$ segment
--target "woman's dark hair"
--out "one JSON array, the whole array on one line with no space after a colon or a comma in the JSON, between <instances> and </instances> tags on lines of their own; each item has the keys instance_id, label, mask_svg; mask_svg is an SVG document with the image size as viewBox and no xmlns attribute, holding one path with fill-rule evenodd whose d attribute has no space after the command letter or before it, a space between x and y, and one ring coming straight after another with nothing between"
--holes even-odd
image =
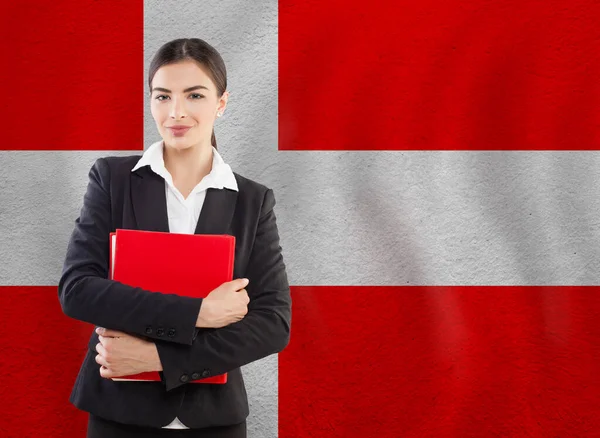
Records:
<instances>
[{"instance_id":1,"label":"woman's dark hair","mask_svg":"<svg viewBox=\"0 0 600 438\"><path fill-rule=\"evenodd\" d=\"M148 79L148 84L150 91L153 78L158 69L162 66L188 60L195 61L207 69L210 76L217 88L217 96L220 98L227 88L227 77L225 64L221 56L216 49L202 39L196 38L183 38L170 41L161 46L150 63ZM215 134L213 129L211 140L212 146L217 147Z\"/></svg>"}]
</instances>

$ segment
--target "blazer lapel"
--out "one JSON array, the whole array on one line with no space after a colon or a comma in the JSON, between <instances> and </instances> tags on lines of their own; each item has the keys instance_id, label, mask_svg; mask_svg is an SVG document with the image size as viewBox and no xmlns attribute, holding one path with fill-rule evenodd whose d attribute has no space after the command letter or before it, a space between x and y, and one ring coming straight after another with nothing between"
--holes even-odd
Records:
<instances>
[{"instance_id":1,"label":"blazer lapel","mask_svg":"<svg viewBox=\"0 0 600 438\"><path fill-rule=\"evenodd\" d=\"M236 204L238 193L237 191L225 188L221 189L212 188L208 188L203 206L195 230L195 234L231 234L231 224Z\"/></svg>"},{"instance_id":2,"label":"blazer lapel","mask_svg":"<svg viewBox=\"0 0 600 438\"><path fill-rule=\"evenodd\" d=\"M160 176L151 171L147 165L132 173L131 178L131 194L135 219L139 230L169 232L168 217L167 213L165 180Z\"/></svg>"},{"instance_id":3,"label":"blazer lapel","mask_svg":"<svg viewBox=\"0 0 600 438\"><path fill-rule=\"evenodd\" d=\"M135 220L139 230L169 232L166 198L165 180L145 166L132 173L131 193ZM208 188L205 199L195 230L194 234L231 234L231 224L235 209L238 194L237 190Z\"/></svg>"}]
</instances>

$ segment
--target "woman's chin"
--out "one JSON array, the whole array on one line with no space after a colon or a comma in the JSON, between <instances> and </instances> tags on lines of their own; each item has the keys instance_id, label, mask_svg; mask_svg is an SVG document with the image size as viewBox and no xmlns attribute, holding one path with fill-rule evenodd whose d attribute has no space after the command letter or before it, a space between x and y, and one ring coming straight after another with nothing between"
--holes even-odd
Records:
<instances>
[{"instance_id":1,"label":"woman's chin","mask_svg":"<svg viewBox=\"0 0 600 438\"><path fill-rule=\"evenodd\" d=\"M165 139L165 144L173 149L180 150L184 150L189 148L193 146L193 143L188 140L180 138L176 138L170 137L172 138Z\"/></svg>"}]
</instances>

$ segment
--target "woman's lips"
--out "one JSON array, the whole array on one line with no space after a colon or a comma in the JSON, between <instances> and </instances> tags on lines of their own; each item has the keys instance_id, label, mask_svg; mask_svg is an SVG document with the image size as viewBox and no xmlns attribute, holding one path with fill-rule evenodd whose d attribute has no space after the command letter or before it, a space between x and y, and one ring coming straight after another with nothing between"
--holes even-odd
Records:
<instances>
[{"instance_id":1,"label":"woman's lips","mask_svg":"<svg viewBox=\"0 0 600 438\"><path fill-rule=\"evenodd\" d=\"M175 137L179 137L184 136L191 127L182 128L178 128L170 127L172 128L167 128L169 129L173 132L172 133Z\"/></svg>"}]
</instances>

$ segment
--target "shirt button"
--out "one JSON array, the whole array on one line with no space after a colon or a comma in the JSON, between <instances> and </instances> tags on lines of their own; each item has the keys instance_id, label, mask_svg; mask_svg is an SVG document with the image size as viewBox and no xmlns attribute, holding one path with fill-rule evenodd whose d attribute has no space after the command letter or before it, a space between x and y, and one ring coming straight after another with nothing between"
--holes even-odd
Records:
<instances>
[{"instance_id":1,"label":"shirt button","mask_svg":"<svg viewBox=\"0 0 600 438\"><path fill-rule=\"evenodd\" d=\"M210 371L205 369L204 371L203 369L201 376L205 378L209 376L210 375Z\"/></svg>"},{"instance_id":2,"label":"shirt button","mask_svg":"<svg viewBox=\"0 0 600 438\"><path fill-rule=\"evenodd\" d=\"M158 328L156 332L157 336L163 336L164 334L164 329L162 328Z\"/></svg>"},{"instance_id":3,"label":"shirt button","mask_svg":"<svg viewBox=\"0 0 600 438\"><path fill-rule=\"evenodd\" d=\"M168 330L168 336L170 337L174 337L176 332L175 329L172 328Z\"/></svg>"},{"instance_id":4,"label":"shirt button","mask_svg":"<svg viewBox=\"0 0 600 438\"><path fill-rule=\"evenodd\" d=\"M152 334L152 330L153 331L151 326L147 326L145 330L145 333L148 334Z\"/></svg>"},{"instance_id":5,"label":"shirt button","mask_svg":"<svg viewBox=\"0 0 600 438\"><path fill-rule=\"evenodd\" d=\"M185 383L189 381L189 376L185 374L184 374L180 377L180 381L184 383Z\"/></svg>"},{"instance_id":6,"label":"shirt button","mask_svg":"<svg viewBox=\"0 0 600 438\"><path fill-rule=\"evenodd\" d=\"M192 375L192 379L195 380L200 378L200 374L198 373L193 373Z\"/></svg>"}]
</instances>

